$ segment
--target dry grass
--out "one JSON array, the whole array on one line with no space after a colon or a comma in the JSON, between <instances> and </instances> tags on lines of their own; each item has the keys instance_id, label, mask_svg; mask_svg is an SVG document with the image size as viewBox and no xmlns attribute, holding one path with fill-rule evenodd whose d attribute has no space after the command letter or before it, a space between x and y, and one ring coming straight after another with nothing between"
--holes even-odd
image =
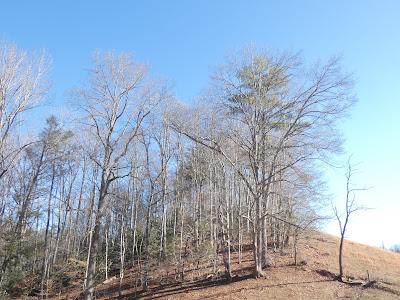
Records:
<instances>
[{"instance_id":1,"label":"dry grass","mask_svg":"<svg viewBox=\"0 0 400 300\"><path fill-rule=\"evenodd\" d=\"M210 279L206 277L211 273L211 268L205 265L198 271L193 265L189 265L186 274L186 280L183 284L174 280L173 270L168 270L158 267L150 287L152 291L145 293L135 286L136 280L135 271L128 272L122 287L122 299L286 299L400 299L400 254L348 241L345 242L344 254L344 267L345 275L359 279L366 279L368 270L371 280L378 281L372 288L364 289L359 286L352 286L339 282L331 277L320 274L338 273L338 265L337 260L339 240L335 237L324 234L310 232L299 242L299 260L304 260L307 264L300 266L292 266L293 260L291 248L282 253L271 253L270 260L272 265L266 271L266 276L259 279L252 279L251 274L252 263L250 250L245 253L243 263L239 265L237 261L237 256L233 253L233 272L236 276L231 283L219 278ZM97 299L118 299L119 280L117 279L97 287ZM75 299L79 297L80 290L72 290L67 294L55 297L52 299ZM165 281L165 275L169 273L169 278Z\"/></svg>"},{"instance_id":2,"label":"dry grass","mask_svg":"<svg viewBox=\"0 0 400 300\"><path fill-rule=\"evenodd\" d=\"M367 278L367 271L369 272L371 279L374 279L396 285L400 287L400 254L378 248L356 243L351 241L345 241L344 248L344 271L345 275L360 278ZM314 265L320 265L335 273L339 272L337 259L338 255L339 239L329 235L311 234L303 242L302 248L304 249L302 253L307 260L311 262L315 261ZM305 251L308 246L311 251Z\"/></svg>"}]
</instances>

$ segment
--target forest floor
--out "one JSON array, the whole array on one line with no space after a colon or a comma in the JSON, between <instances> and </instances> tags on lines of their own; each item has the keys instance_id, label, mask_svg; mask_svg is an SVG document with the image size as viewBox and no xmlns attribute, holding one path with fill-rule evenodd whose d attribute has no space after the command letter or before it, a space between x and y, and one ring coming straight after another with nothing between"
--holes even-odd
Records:
<instances>
[{"instance_id":1,"label":"forest floor","mask_svg":"<svg viewBox=\"0 0 400 300\"><path fill-rule=\"evenodd\" d=\"M205 265L198 269L192 265L186 267L185 282L181 283L175 280L175 272L159 266L153 271L149 292L143 292L140 287L136 287L137 281L134 270L127 270L120 290L119 278L111 278L105 283L98 285L96 289L96 299L244 299L400 299L400 254L345 240L344 253L344 273L351 280L366 280L368 271L370 279L376 281L370 288L364 288L360 285L353 285L339 282L334 278L334 274L338 274L338 265L337 260L339 239L329 235L311 232L304 236L299 242L298 260L302 265L293 266L293 249L287 249L283 252L270 253L270 266L265 271L265 277L254 279L252 275L252 254L249 247L243 252L242 264L238 264L238 258L236 254L232 255L233 280L229 282L222 277L211 277L212 268ZM77 287L71 287L67 292L48 299L78 299L82 298L81 289ZM220 266L221 274L224 268Z\"/></svg>"}]
</instances>

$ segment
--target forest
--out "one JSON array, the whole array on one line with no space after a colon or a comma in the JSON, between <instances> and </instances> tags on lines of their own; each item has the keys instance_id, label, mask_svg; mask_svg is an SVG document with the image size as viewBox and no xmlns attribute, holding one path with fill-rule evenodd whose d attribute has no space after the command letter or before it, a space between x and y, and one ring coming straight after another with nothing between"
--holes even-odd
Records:
<instances>
[{"instance_id":1,"label":"forest","mask_svg":"<svg viewBox=\"0 0 400 300\"><path fill-rule=\"evenodd\" d=\"M115 276L122 284L127 271L134 268L138 284L146 292L156 266L167 266L177 281L184 281L188 266L209 264L213 271L211 276L221 276L232 281L232 263L241 264L243 250L249 246L252 254L252 277L263 277L268 271L270 253L289 247L294 250L294 264L298 264L295 245L305 230L316 228L325 217L324 210L328 205L323 177L324 169L341 150L342 140L338 124L348 113L356 99L352 75L344 71L339 58L309 63L298 53L266 50L250 47L233 54L211 71L209 84L195 100L178 99L168 82L152 75L147 66L135 60L133 54L111 51L95 52L87 66L81 66L86 79L69 91L69 111L68 116L47 114L47 120L36 120L33 124L45 124L36 134L31 121L35 110L44 108L51 94L51 60L48 54L37 51L27 51L12 43L2 41L0 45L0 295L7 296L31 295L43 298L66 290L69 283L66 268L74 263L82 265L82 295L87 299L94 299L96 284Z\"/></svg>"}]
</instances>

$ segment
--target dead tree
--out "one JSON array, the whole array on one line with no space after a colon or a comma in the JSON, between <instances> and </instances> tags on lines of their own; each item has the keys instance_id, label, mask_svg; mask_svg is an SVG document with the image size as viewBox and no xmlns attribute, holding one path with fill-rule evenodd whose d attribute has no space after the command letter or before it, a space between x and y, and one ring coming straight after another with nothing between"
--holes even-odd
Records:
<instances>
[{"instance_id":1,"label":"dead tree","mask_svg":"<svg viewBox=\"0 0 400 300\"><path fill-rule=\"evenodd\" d=\"M352 181L353 176L356 171L353 166L351 162L351 157L349 157L346 167L347 168L345 176L346 178L346 184L345 207L344 214L342 215L339 213L337 207L333 207L334 213L339 225L340 233L339 256L338 255L339 268L339 272L338 279L342 282L344 273L343 270L343 254L344 240L350 216L354 213L358 211L368 209L356 203L356 191L364 191L368 188L357 188L353 186Z\"/></svg>"}]
</instances>

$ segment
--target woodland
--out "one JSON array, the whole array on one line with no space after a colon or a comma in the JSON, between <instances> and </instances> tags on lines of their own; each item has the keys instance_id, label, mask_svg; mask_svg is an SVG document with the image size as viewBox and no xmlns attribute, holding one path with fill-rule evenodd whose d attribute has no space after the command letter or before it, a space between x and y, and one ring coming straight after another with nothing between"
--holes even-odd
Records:
<instances>
[{"instance_id":1,"label":"woodland","mask_svg":"<svg viewBox=\"0 0 400 300\"><path fill-rule=\"evenodd\" d=\"M29 121L50 97L51 84L50 59L47 53L26 51L11 43L0 42L0 292L4 296L30 295L43 298L67 289L70 279L66 268L75 262L83 266L81 288L85 299L94 299L96 284L115 276L122 284L127 271L134 268L138 286L147 291L154 271L159 266L167 266L177 281L184 281L188 267L208 264L213 270L211 276L220 276L232 281L232 263L241 264L243 250L249 246L252 254L252 277L263 277L268 271L270 253L293 248L294 265L298 263L296 244L306 230L317 228L325 217L324 209L328 206L323 171L341 150L342 140L337 125L348 113L356 98L351 74L344 71L338 58L309 63L298 53L247 48L230 56L210 73L210 85L192 102L177 98L168 82L153 76L146 65L136 61L132 54L107 51L95 53L85 72L86 80L70 90L67 115L48 115L43 127L35 131Z\"/></svg>"}]
</instances>

